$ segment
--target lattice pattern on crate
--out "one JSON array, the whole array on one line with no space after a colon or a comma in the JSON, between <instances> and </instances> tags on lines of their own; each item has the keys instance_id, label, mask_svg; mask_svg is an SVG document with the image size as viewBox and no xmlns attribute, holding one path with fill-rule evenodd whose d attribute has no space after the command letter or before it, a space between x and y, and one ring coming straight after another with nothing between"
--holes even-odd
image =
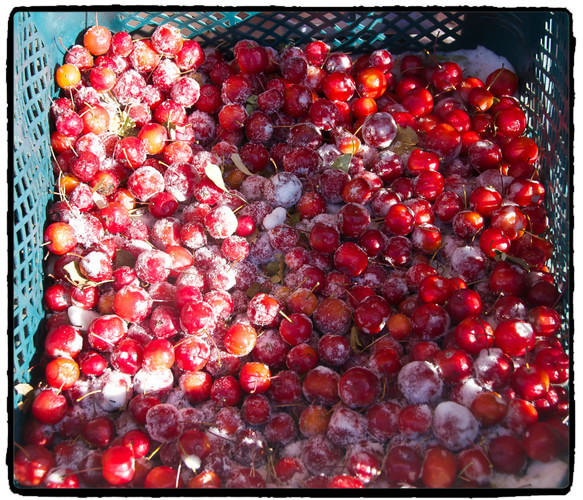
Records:
<instances>
[{"instance_id":1,"label":"lattice pattern on crate","mask_svg":"<svg viewBox=\"0 0 583 500\"><path fill-rule=\"evenodd\" d=\"M436 40L442 48L447 47L455 48L460 40L464 14L454 12L366 12L354 11L342 12L294 11L282 12L269 11L265 12L224 12L220 13L172 12L153 13L143 12L121 14L121 19L127 30L145 37L150 36L157 25L166 22L180 28L185 37L195 37L206 45L219 43L229 49L239 40L247 38L276 47L290 43L306 43L313 39L325 39L337 50L386 46L395 51L403 50L418 51L425 49L431 50ZM237 26L237 30L232 30L232 26Z\"/></svg>"},{"instance_id":2,"label":"lattice pattern on crate","mask_svg":"<svg viewBox=\"0 0 583 500\"><path fill-rule=\"evenodd\" d=\"M48 127L48 113L50 72L46 51L35 27L26 13L19 13L14 43L15 51L14 88L19 90L14 95L14 177L13 181L14 195L14 229L14 307L14 380L18 382L29 382L29 366L36 351L35 334L44 315L42 293L43 250L41 246L51 183L47 177Z\"/></svg>"},{"instance_id":3,"label":"lattice pattern on crate","mask_svg":"<svg viewBox=\"0 0 583 500\"><path fill-rule=\"evenodd\" d=\"M570 93L568 76L560 68L570 68L569 32L567 14L557 13L547 19L535 59L533 80L527 86L524 102L529 111L530 124L535 134L546 147L541 153L545 156L541 162L542 170L541 174L546 186L546 205L553 216L550 221L550 229L555 245L553 258L549 262L549 268L559 279L558 285L565 298L570 296L572 290L571 255L571 221L572 193L569 193L571 169L570 160ZM569 300L562 300L565 318L571 318L570 304ZM565 337L566 350L570 350L568 343L570 323L562 326Z\"/></svg>"},{"instance_id":4,"label":"lattice pattern on crate","mask_svg":"<svg viewBox=\"0 0 583 500\"><path fill-rule=\"evenodd\" d=\"M547 205L553 215L550 226L553 235L564 234L568 243L570 229L569 184L570 118L568 78L560 68L569 68L569 34L566 14L557 13L546 20L544 32L541 37L535 56L532 79L527 82L522 101L528 111L529 127L538 143L547 147L541 148L541 174L547 185L546 198ZM565 281L562 285L566 287L570 273L569 266L571 249L566 245L556 245L554 257L549 261L553 271Z\"/></svg>"}]
</instances>

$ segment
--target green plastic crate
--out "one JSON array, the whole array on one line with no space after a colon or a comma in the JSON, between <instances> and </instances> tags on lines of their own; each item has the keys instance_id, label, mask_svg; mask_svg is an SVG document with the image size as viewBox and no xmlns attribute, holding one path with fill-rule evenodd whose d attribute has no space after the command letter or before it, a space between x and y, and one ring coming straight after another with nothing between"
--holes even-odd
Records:
<instances>
[{"instance_id":1,"label":"green plastic crate","mask_svg":"<svg viewBox=\"0 0 583 500\"><path fill-rule=\"evenodd\" d=\"M433 10L347 11L307 10L192 12L184 10L161 12L92 11L76 10L62 11L18 8L12 12L9 22L8 78L9 114L12 118L12 147L9 166L13 185L8 194L11 201L13 227L9 234L12 251L9 255L12 283L9 303L12 313L9 335L10 368L14 384L31 382L33 368L43 337L43 250L40 246L54 182L50 161L48 113L51 99L59 95L53 81L55 68L62 64L65 48L79 42L79 34L97 21L113 31L125 30L146 37L161 23L169 22L179 27L185 37L198 39L202 46L219 46L222 51L229 51L239 39L251 39L276 48L292 43L304 44L314 39L323 39L335 49L354 53L384 47L396 54L407 51L447 51L484 46L507 58L517 71L520 79L520 99L526 108L530 134L541 146L541 171L547 186L546 204L552 217L551 228L556 249L552 270L559 276L565 322L564 336L570 340L573 330L572 305L573 276L572 195L572 87L573 47L572 18L567 10L511 9L439 11ZM17 408L23 398L11 388L9 403L15 412L13 433L19 435L21 415Z\"/></svg>"}]
</instances>

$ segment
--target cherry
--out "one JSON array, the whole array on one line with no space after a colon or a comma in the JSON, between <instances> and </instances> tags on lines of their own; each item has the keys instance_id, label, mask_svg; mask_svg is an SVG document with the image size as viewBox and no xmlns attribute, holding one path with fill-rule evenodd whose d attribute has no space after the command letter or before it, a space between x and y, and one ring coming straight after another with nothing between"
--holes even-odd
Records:
<instances>
[{"instance_id":1,"label":"cherry","mask_svg":"<svg viewBox=\"0 0 583 500\"><path fill-rule=\"evenodd\" d=\"M505 387L510 383L512 375L514 371L514 365L511 358L500 349L489 347L480 351L474 361L474 369L477 380L484 386L492 390L499 390Z\"/></svg>"},{"instance_id":2,"label":"cherry","mask_svg":"<svg viewBox=\"0 0 583 500\"><path fill-rule=\"evenodd\" d=\"M250 325L242 323L234 323L228 330L223 341L226 351L237 356L244 356L250 353L255 346L257 338L256 330Z\"/></svg>"},{"instance_id":3,"label":"cherry","mask_svg":"<svg viewBox=\"0 0 583 500\"><path fill-rule=\"evenodd\" d=\"M490 461L485 453L479 448L468 448L457 453L458 466L460 470L460 477L466 481L468 481L470 485L487 485L492 473Z\"/></svg>"},{"instance_id":4,"label":"cherry","mask_svg":"<svg viewBox=\"0 0 583 500\"><path fill-rule=\"evenodd\" d=\"M458 323L470 316L478 316L482 311L482 301L480 296L476 291L469 288L462 288L451 292L451 294L448 298L446 308L449 315L452 321Z\"/></svg>"},{"instance_id":5,"label":"cherry","mask_svg":"<svg viewBox=\"0 0 583 500\"><path fill-rule=\"evenodd\" d=\"M192 371L190 372L186 372L180 377L179 382L180 387L184 391L186 399L193 405L206 401L210 398L213 381L211 375L202 371Z\"/></svg>"},{"instance_id":6,"label":"cherry","mask_svg":"<svg viewBox=\"0 0 583 500\"><path fill-rule=\"evenodd\" d=\"M442 92L448 90L456 89L459 85L462 79L462 71L459 65L450 61L438 65L431 73L431 82L436 88L438 92Z\"/></svg>"},{"instance_id":7,"label":"cherry","mask_svg":"<svg viewBox=\"0 0 583 500\"><path fill-rule=\"evenodd\" d=\"M313 330L312 322L306 314L298 313L292 313L291 315L285 318L285 320L280 323L279 330L280 335L286 342L292 346L295 346L310 339L312 335L312 328Z\"/></svg>"},{"instance_id":8,"label":"cherry","mask_svg":"<svg viewBox=\"0 0 583 500\"><path fill-rule=\"evenodd\" d=\"M102 461L102 472L103 476L108 483L112 485L117 486L127 483L133 479L135 472L135 460L131 449L123 444L116 446L112 446L103 452L101 459Z\"/></svg>"},{"instance_id":9,"label":"cherry","mask_svg":"<svg viewBox=\"0 0 583 500\"><path fill-rule=\"evenodd\" d=\"M492 187L482 186L477 186L470 195L469 200L469 205L471 209L479 213L484 217L489 217L502 206L502 195Z\"/></svg>"},{"instance_id":10,"label":"cherry","mask_svg":"<svg viewBox=\"0 0 583 500\"><path fill-rule=\"evenodd\" d=\"M59 392L56 392L50 389L45 389L38 393L34 399L31 407L32 415L40 422L44 424L54 425L61 421L65 416L68 407L67 400L64 395Z\"/></svg>"},{"instance_id":11,"label":"cherry","mask_svg":"<svg viewBox=\"0 0 583 500\"><path fill-rule=\"evenodd\" d=\"M543 462L549 462L557 458L560 454L560 439L558 434L552 426L545 422L535 422L526 429L522 442L526 454L529 458Z\"/></svg>"},{"instance_id":12,"label":"cherry","mask_svg":"<svg viewBox=\"0 0 583 500\"><path fill-rule=\"evenodd\" d=\"M95 25L85 31L83 38L83 44L89 51L92 55L97 56L105 54L110 48L112 40L112 34L105 26Z\"/></svg>"},{"instance_id":13,"label":"cherry","mask_svg":"<svg viewBox=\"0 0 583 500\"><path fill-rule=\"evenodd\" d=\"M445 308L437 304L431 303L426 303L415 307L411 316L411 325L413 334L420 339L427 340L432 340L440 337L444 335L450 324L451 320Z\"/></svg>"},{"instance_id":14,"label":"cherry","mask_svg":"<svg viewBox=\"0 0 583 500\"><path fill-rule=\"evenodd\" d=\"M353 318L356 326L363 332L369 334L377 334L383 329L391 313L390 306L384 298L376 294L366 298L359 303L355 309Z\"/></svg>"},{"instance_id":15,"label":"cherry","mask_svg":"<svg viewBox=\"0 0 583 500\"><path fill-rule=\"evenodd\" d=\"M270 387L271 373L269 367L263 363L255 362L249 362L244 364L239 375L239 381L241 389L246 392L252 394L260 394L266 391Z\"/></svg>"},{"instance_id":16,"label":"cherry","mask_svg":"<svg viewBox=\"0 0 583 500\"><path fill-rule=\"evenodd\" d=\"M425 485L430 488L447 488L452 487L456 480L458 469L458 464L455 455L448 450L440 446L436 446L429 449L424 457L421 475L421 479Z\"/></svg>"},{"instance_id":17,"label":"cherry","mask_svg":"<svg viewBox=\"0 0 583 500\"><path fill-rule=\"evenodd\" d=\"M24 487L30 487L42 485L50 470L55 464L55 459L52 453L46 448L39 445L30 444L23 446L17 446L14 457L14 464L13 475L15 482Z\"/></svg>"},{"instance_id":18,"label":"cherry","mask_svg":"<svg viewBox=\"0 0 583 500\"><path fill-rule=\"evenodd\" d=\"M474 415L483 426L492 426L497 424L503 420L506 415L508 408L506 401L498 394L494 392L484 391L476 395L471 404L471 410Z\"/></svg>"},{"instance_id":19,"label":"cherry","mask_svg":"<svg viewBox=\"0 0 583 500\"><path fill-rule=\"evenodd\" d=\"M495 346L501 348L504 352L510 356L521 356L534 347L535 341L534 332L530 324L522 320L516 319L513 319L500 322L494 331L494 338Z\"/></svg>"},{"instance_id":20,"label":"cherry","mask_svg":"<svg viewBox=\"0 0 583 500\"><path fill-rule=\"evenodd\" d=\"M387 476L393 483L414 485L420 478L423 465L422 459L414 447L404 444L396 444L388 448L386 456L384 469Z\"/></svg>"},{"instance_id":21,"label":"cherry","mask_svg":"<svg viewBox=\"0 0 583 500\"><path fill-rule=\"evenodd\" d=\"M550 380L547 372L535 364L534 366L528 365L524 365L517 368L512 375L511 384L518 397L531 401L545 396L550 387Z\"/></svg>"},{"instance_id":22,"label":"cherry","mask_svg":"<svg viewBox=\"0 0 583 500\"><path fill-rule=\"evenodd\" d=\"M411 361L403 366L398 376L398 385L399 389L405 398L412 404L422 404L437 401L441 396L443 388L443 383L437 370L433 365L426 361Z\"/></svg>"},{"instance_id":23,"label":"cherry","mask_svg":"<svg viewBox=\"0 0 583 500\"><path fill-rule=\"evenodd\" d=\"M365 252L356 243L350 242L345 242L340 245L334 254L334 264L337 270L344 273L349 276L353 277L358 276L363 273L368 263L368 258Z\"/></svg>"},{"instance_id":24,"label":"cherry","mask_svg":"<svg viewBox=\"0 0 583 500\"><path fill-rule=\"evenodd\" d=\"M183 487L183 481L177 470L169 466L161 465L153 468L149 471L144 480L144 488L171 489L179 488Z\"/></svg>"},{"instance_id":25,"label":"cherry","mask_svg":"<svg viewBox=\"0 0 583 500\"><path fill-rule=\"evenodd\" d=\"M109 417L105 415L101 415L92 418L84 423L81 434L84 440L93 446L102 449L107 448L111 443L115 435L115 430L113 420Z\"/></svg>"},{"instance_id":26,"label":"cherry","mask_svg":"<svg viewBox=\"0 0 583 500\"><path fill-rule=\"evenodd\" d=\"M412 231L414 223L414 216L411 210L405 205L401 203L395 203L389 207L388 211L384 220L386 227L393 233L399 236L405 236Z\"/></svg>"},{"instance_id":27,"label":"cherry","mask_svg":"<svg viewBox=\"0 0 583 500\"><path fill-rule=\"evenodd\" d=\"M500 254L507 253L510 248L511 243L510 239L506 236L502 230L493 227L489 227L483 231L480 237L479 244L480 248L484 254L491 258L493 258Z\"/></svg>"},{"instance_id":28,"label":"cherry","mask_svg":"<svg viewBox=\"0 0 583 500\"><path fill-rule=\"evenodd\" d=\"M485 83L487 87L495 97L507 96L511 96L515 94L518 86L518 77L514 72L502 67L502 68L495 70L486 77Z\"/></svg>"},{"instance_id":29,"label":"cherry","mask_svg":"<svg viewBox=\"0 0 583 500\"><path fill-rule=\"evenodd\" d=\"M490 324L478 316L467 316L454 328L454 335L456 343L470 355L477 355L484 349L486 349L494 345L494 330Z\"/></svg>"},{"instance_id":30,"label":"cherry","mask_svg":"<svg viewBox=\"0 0 583 500\"><path fill-rule=\"evenodd\" d=\"M460 349L452 348L448 348L440 351L435 355L432 361L439 370L443 380L447 384L458 383L471 376L473 369L473 361L469 354Z\"/></svg>"}]
</instances>

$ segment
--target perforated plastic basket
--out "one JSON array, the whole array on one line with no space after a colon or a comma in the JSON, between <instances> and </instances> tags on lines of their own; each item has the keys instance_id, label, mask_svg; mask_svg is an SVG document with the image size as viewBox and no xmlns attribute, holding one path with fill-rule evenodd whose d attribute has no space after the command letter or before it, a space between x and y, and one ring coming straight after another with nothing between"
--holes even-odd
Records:
<instances>
[{"instance_id":1,"label":"perforated plastic basket","mask_svg":"<svg viewBox=\"0 0 583 500\"><path fill-rule=\"evenodd\" d=\"M565 334L572 335L572 183L571 179L572 33L570 14L564 10L469 10L465 11L399 10L378 12L297 10L262 12L225 11L221 12L131 12L113 11L87 12L79 10L61 11L16 9L12 14L9 23L9 66L12 70L12 81L8 80L9 100L13 117L11 162L13 186L9 193L12 203L13 217L11 266L13 279L12 300L12 325L9 333L14 385L30 381L36 355L43 338L43 250L40 245L54 182L50 161L48 112L51 98L58 94L53 82L54 70L62 62L65 48L79 41L76 36L97 21L114 31L124 30L147 37L159 23L168 22L178 26L185 37L196 37L203 46L218 46L228 52L239 39L253 39L276 48L290 43L303 44L313 39L323 39L339 50L355 52L385 47L397 54L405 51L473 49L480 44L509 59L520 76L520 98L527 109L529 132L541 146L541 171L548 187L546 204L552 217L551 224L556 251L552 264L560 282L566 319ZM12 402L15 409L21 401L21 396L12 390ZM19 415L17 411L15 419L18 434Z\"/></svg>"}]
</instances>

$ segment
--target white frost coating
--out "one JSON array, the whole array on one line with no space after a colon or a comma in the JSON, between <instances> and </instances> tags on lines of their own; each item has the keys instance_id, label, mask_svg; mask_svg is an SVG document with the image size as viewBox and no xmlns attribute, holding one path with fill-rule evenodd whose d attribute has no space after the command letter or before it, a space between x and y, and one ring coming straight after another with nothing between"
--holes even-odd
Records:
<instances>
[{"instance_id":1,"label":"white frost coating","mask_svg":"<svg viewBox=\"0 0 583 500\"><path fill-rule=\"evenodd\" d=\"M157 220L150 212L146 212L136 217L136 220L138 220L142 222L151 230ZM151 248L150 245L149 248Z\"/></svg>"},{"instance_id":2,"label":"white frost coating","mask_svg":"<svg viewBox=\"0 0 583 500\"><path fill-rule=\"evenodd\" d=\"M365 438L367 425L367 421L364 416L349 408L341 406L334 411L329 422L326 435L331 442L339 446L344 446L348 444L355 443Z\"/></svg>"},{"instance_id":3,"label":"white frost coating","mask_svg":"<svg viewBox=\"0 0 583 500\"><path fill-rule=\"evenodd\" d=\"M343 153L338 149L336 145L326 143L318 148L317 152L320 157L322 161L322 165L326 168L331 166L334 161Z\"/></svg>"},{"instance_id":4,"label":"white frost coating","mask_svg":"<svg viewBox=\"0 0 583 500\"><path fill-rule=\"evenodd\" d=\"M468 246L458 247L452 252L451 259L451 265L452 269L456 275L467 281L473 281L479 276L484 269L486 264L486 258L482 251L469 245Z\"/></svg>"},{"instance_id":5,"label":"white frost coating","mask_svg":"<svg viewBox=\"0 0 583 500\"><path fill-rule=\"evenodd\" d=\"M399 373L398 378L398 385L399 389L403 395L410 403L417 404L429 403L437 401L441 396L443 389L443 383L436 368L431 364L425 361L411 361L404 366Z\"/></svg>"},{"instance_id":6,"label":"white frost coating","mask_svg":"<svg viewBox=\"0 0 583 500\"><path fill-rule=\"evenodd\" d=\"M249 202L262 200L264 187L267 182L266 178L259 175L253 175L245 178L239 188L241 195Z\"/></svg>"},{"instance_id":7,"label":"white frost coating","mask_svg":"<svg viewBox=\"0 0 583 500\"><path fill-rule=\"evenodd\" d=\"M494 71L503 67L511 71L516 72L511 64L505 57L501 56L482 46L478 46L474 49L466 49L449 52L445 55L446 59L456 62L462 69L464 75L470 75L478 78L485 82L488 75Z\"/></svg>"},{"instance_id":8,"label":"white frost coating","mask_svg":"<svg viewBox=\"0 0 583 500\"><path fill-rule=\"evenodd\" d=\"M478 435L480 426L479 423L470 410L461 404L450 401L445 401L438 404L434 410L432 426L434 434L447 449L454 451L460 450L471 445Z\"/></svg>"},{"instance_id":9,"label":"white frost coating","mask_svg":"<svg viewBox=\"0 0 583 500\"><path fill-rule=\"evenodd\" d=\"M101 270L109 264L109 260L107 256L102 252L98 251L92 251L87 253L80 262L80 266L81 270L85 273L87 277L92 278L100 274Z\"/></svg>"},{"instance_id":10,"label":"white frost coating","mask_svg":"<svg viewBox=\"0 0 583 500\"><path fill-rule=\"evenodd\" d=\"M475 398L479 393L483 391L483 388L475 378L469 378L463 382L459 388L457 388L457 393L458 397L457 402L468 408L470 408Z\"/></svg>"},{"instance_id":11,"label":"white frost coating","mask_svg":"<svg viewBox=\"0 0 583 500\"><path fill-rule=\"evenodd\" d=\"M171 369L166 369L158 370L154 372L150 372L144 369L140 369L135 375L133 380L134 384L134 390L136 394L143 394L145 393L171 389L174 381L174 376Z\"/></svg>"},{"instance_id":12,"label":"white frost coating","mask_svg":"<svg viewBox=\"0 0 583 500\"><path fill-rule=\"evenodd\" d=\"M556 460L551 462L545 463L537 461L532 462L524 475L520 477L515 475L495 472L491 475L490 486L497 488L507 488L511 489L524 488L556 488L561 487L566 484L565 481L568 471L569 465L561 460Z\"/></svg>"},{"instance_id":13,"label":"white frost coating","mask_svg":"<svg viewBox=\"0 0 583 500\"><path fill-rule=\"evenodd\" d=\"M132 387L131 376L116 371L112 371L102 376L104 383L98 396L98 402L103 409L107 411L115 411L126 407L132 395L131 385Z\"/></svg>"},{"instance_id":14,"label":"white frost coating","mask_svg":"<svg viewBox=\"0 0 583 500\"><path fill-rule=\"evenodd\" d=\"M75 306L70 306L67 311L68 316L70 324L75 327L82 331L87 331L91 323L96 319L101 316L97 311L83 309L79 307Z\"/></svg>"},{"instance_id":15,"label":"white frost coating","mask_svg":"<svg viewBox=\"0 0 583 500\"><path fill-rule=\"evenodd\" d=\"M268 179L264 186L264 195L266 200L274 205L286 208L288 208L296 204L299 200L302 194L302 184L298 177L292 173L286 172L280 172Z\"/></svg>"},{"instance_id":16,"label":"white frost coating","mask_svg":"<svg viewBox=\"0 0 583 500\"><path fill-rule=\"evenodd\" d=\"M284 224L287 216L287 212L283 206L280 206L276 208L263 219L262 224L265 229L268 230L272 229L280 225Z\"/></svg>"}]
</instances>

